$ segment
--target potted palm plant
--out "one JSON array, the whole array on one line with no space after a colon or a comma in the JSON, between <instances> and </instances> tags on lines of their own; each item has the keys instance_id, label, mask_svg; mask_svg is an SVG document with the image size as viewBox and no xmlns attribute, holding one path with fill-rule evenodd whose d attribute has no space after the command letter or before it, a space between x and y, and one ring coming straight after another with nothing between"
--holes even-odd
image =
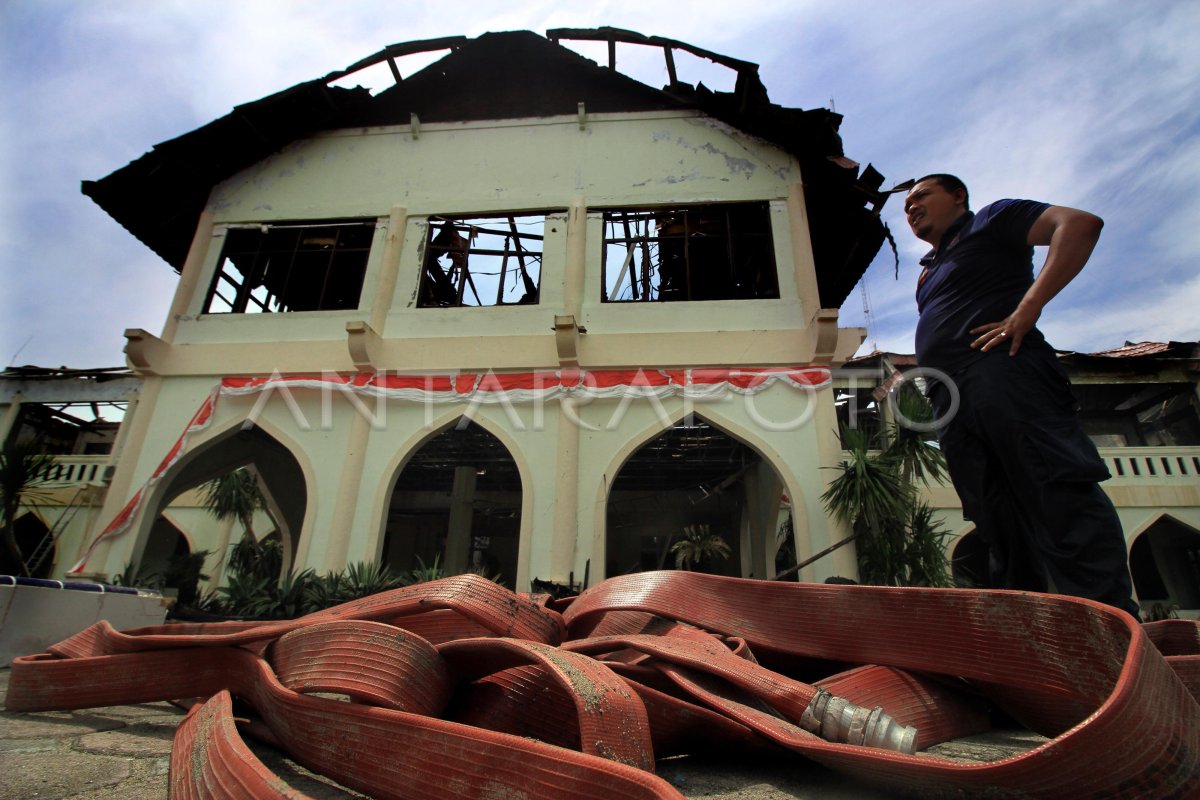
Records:
<instances>
[{"instance_id":1,"label":"potted palm plant","mask_svg":"<svg viewBox=\"0 0 1200 800\"><path fill-rule=\"evenodd\" d=\"M683 530L683 537L669 548L675 557L676 568L690 571L694 570L699 571L702 565L709 564L717 560L725 560L730 554L730 547L721 535L712 532L708 524L686 525Z\"/></svg>"}]
</instances>

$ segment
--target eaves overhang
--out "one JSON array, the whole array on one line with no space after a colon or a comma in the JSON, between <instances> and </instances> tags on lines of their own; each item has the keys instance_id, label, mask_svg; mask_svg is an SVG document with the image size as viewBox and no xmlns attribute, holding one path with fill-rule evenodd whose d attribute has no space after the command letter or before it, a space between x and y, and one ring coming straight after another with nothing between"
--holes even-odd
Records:
<instances>
[{"instance_id":1,"label":"eaves overhang","mask_svg":"<svg viewBox=\"0 0 1200 800\"><path fill-rule=\"evenodd\" d=\"M825 109L802 110L772 104L753 63L722 56L682 42L612 28L551 30L546 37L527 31L488 33L473 39L450 37L391 45L351 66L246 104L196 130L155 146L150 152L102 179L82 182L82 191L175 269L181 271L199 218L214 186L298 140L324 130L410 123L415 114L423 123L555 116L575 113L582 101L590 114L693 108L794 154L800 163L822 308L840 307L883 244L886 228L878 215L888 195L880 190L884 176L845 157L838 131L842 116ZM616 42L662 48L671 82L659 90L617 72ZM679 49L737 71L735 91L719 92L677 81L672 54ZM374 96L365 89L334 86L360 70L383 63L390 65L396 84ZM607 40L611 63L604 67L557 43L561 39ZM395 61L404 55L448 49L446 56L403 79Z\"/></svg>"}]
</instances>

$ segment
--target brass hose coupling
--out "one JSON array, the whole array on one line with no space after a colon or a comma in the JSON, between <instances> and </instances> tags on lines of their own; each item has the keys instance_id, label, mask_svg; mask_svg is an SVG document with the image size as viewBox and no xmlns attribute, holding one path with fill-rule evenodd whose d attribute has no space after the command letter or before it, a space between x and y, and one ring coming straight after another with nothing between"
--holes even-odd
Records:
<instances>
[{"instance_id":1,"label":"brass hose coupling","mask_svg":"<svg viewBox=\"0 0 1200 800\"><path fill-rule=\"evenodd\" d=\"M917 729L910 726L900 725L880 707L869 709L855 705L819 687L815 696L803 713L800 722L800 726L828 741L885 749L907 754L915 754Z\"/></svg>"}]
</instances>

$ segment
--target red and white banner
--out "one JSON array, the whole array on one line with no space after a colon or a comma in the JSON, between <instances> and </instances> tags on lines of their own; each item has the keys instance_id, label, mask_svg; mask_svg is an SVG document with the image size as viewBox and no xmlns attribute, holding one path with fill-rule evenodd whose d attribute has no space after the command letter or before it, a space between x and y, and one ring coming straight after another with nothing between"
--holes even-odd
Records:
<instances>
[{"instance_id":1,"label":"red and white banner","mask_svg":"<svg viewBox=\"0 0 1200 800\"><path fill-rule=\"evenodd\" d=\"M757 393L775 383L783 383L794 388L819 388L830 382L830 371L824 368L811 368L611 370L568 369L539 372L505 373L458 373L418 375L395 373L330 373L223 379L220 388L221 395L243 395L282 389L334 389L361 395L417 402L520 403L569 397L588 399L655 396L662 398L672 396L707 398L729 393L745 395Z\"/></svg>"},{"instance_id":2,"label":"red and white banner","mask_svg":"<svg viewBox=\"0 0 1200 800\"><path fill-rule=\"evenodd\" d=\"M549 371L510 373L456 373L415 375L399 373L323 373L223 378L208 396L152 475L95 539L68 574L82 573L98 544L128 531L152 488L162 476L186 452L189 439L210 425L220 398L302 390L330 391L416 403L510 404L551 401L566 398L585 400L635 397L713 399L729 394L754 395L777 383L808 392L828 385L832 379L829 369L821 367L796 368L725 368L602 370L565 369Z\"/></svg>"}]
</instances>

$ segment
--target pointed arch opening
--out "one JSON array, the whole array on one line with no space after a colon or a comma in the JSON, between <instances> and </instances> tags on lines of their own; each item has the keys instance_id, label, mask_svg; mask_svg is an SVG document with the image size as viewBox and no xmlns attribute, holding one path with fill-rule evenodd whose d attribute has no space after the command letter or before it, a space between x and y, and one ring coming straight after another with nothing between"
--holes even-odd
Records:
<instances>
[{"instance_id":1,"label":"pointed arch opening","mask_svg":"<svg viewBox=\"0 0 1200 800\"><path fill-rule=\"evenodd\" d=\"M473 571L511 587L515 586L518 565L523 487L518 465L504 443L480 424L463 417L427 439L402 465L390 497L383 539L382 561L401 576L430 570L435 563L442 574L451 575Z\"/></svg>"},{"instance_id":2,"label":"pointed arch opening","mask_svg":"<svg viewBox=\"0 0 1200 800\"><path fill-rule=\"evenodd\" d=\"M146 509L139 535L140 543L134 547L138 572L145 572L147 555L155 528L167 521L162 513L183 493L244 467L252 473L262 494L267 511L281 535L283 553L282 572L292 568L308 504L308 490L302 466L289 448L260 426L244 423L230 428L198 446L171 468L158 486ZM238 543L231 541L222 545L226 551ZM228 556L228 551L220 555L221 564Z\"/></svg>"},{"instance_id":3,"label":"pointed arch opening","mask_svg":"<svg viewBox=\"0 0 1200 800\"><path fill-rule=\"evenodd\" d=\"M774 577L777 553L784 542L779 533L789 511L784 502L785 483L775 468L756 448L697 415L676 422L633 452L619 469L609 490L606 508L606 576L681 567L722 575L761 578Z\"/></svg>"},{"instance_id":4,"label":"pointed arch opening","mask_svg":"<svg viewBox=\"0 0 1200 800\"><path fill-rule=\"evenodd\" d=\"M0 574L23 576L23 566L30 571L29 577L46 578L50 575L56 559L57 545L54 541L51 529L36 513L29 511L16 518L13 524L14 536L24 565L17 563L4 547L0 547Z\"/></svg>"},{"instance_id":5,"label":"pointed arch opening","mask_svg":"<svg viewBox=\"0 0 1200 800\"><path fill-rule=\"evenodd\" d=\"M192 544L184 533L171 521L161 514L154 520L142 554L136 582L143 586L151 585L161 587L166 594L176 596L181 604L190 604L194 601L197 590L196 581L199 577L202 565L194 562L193 556L202 559L201 555L193 552Z\"/></svg>"},{"instance_id":6,"label":"pointed arch opening","mask_svg":"<svg viewBox=\"0 0 1200 800\"><path fill-rule=\"evenodd\" d=\"M1129 561L1136 594L1144 610L1154 616L1155 607L1164 612L1191 612L1193 617L1200 608L1200 531L1164 514L1139 534L1131 546Z\"/></svg>"}]
</instances>

